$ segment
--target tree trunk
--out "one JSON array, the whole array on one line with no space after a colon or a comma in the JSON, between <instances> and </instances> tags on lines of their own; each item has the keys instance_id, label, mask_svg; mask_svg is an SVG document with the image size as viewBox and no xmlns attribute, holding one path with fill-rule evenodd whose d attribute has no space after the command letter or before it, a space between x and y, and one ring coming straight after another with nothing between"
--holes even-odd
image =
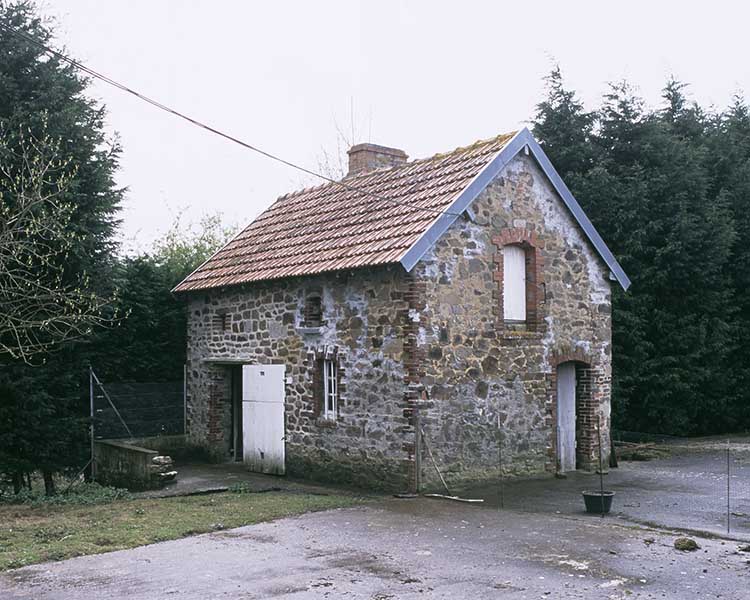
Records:
<instances>
[{"instance_id":1,"label":"tree trunk","mask_svg":"<svg viewBox=\"0 0 750 600\"><path fill-rule=\"evenodd\" d=\"M23 488L24 482L24 476L23 472L17 471L12 474L12 481L14 492L15 494L19 494Z\"/></svg>"},{"instance_id":2,"label":"tree trunk","mask_svg":"<svg viewBox=\"0 0 750 600\"><path fill-rule=\"evenodd\" d=\"M45 492L46 496L54 496L56 493L55 485L52 472L47 470L43 470L43 477L45 488Z\"/></svg>"},{"instance_id":3,"label":"tree trunk","mask_svg":"<svg viewBox=\"0 0 750 600\"><path fill-rule=\"evenodd\" d=\"M618 468L618 463L615 444L614 437L611 437L611 441L610 464L610 468Z\"/></svg>"}]
</instances>

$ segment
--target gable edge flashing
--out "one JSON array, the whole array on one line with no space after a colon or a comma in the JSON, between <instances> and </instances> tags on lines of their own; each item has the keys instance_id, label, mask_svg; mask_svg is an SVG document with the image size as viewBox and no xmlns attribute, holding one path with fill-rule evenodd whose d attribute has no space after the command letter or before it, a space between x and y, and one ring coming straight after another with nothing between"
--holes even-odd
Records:
<instances>
[{"instance_id":1,"label":"gable edge flashing","mask_svg":"<svg viewBox=\"0 0 750 600\"><path fill-rule=\"evenodd\" d=\"M588 239L607 266L610 272L625 291L630 287L631 281L577 201L529 130L525 127L517 133L475 177L450 205L403 255L399 261L409 273L428 250L469 206L509 162L524 148L528 148L539 166Z\"/></svg>"}]
</instances>

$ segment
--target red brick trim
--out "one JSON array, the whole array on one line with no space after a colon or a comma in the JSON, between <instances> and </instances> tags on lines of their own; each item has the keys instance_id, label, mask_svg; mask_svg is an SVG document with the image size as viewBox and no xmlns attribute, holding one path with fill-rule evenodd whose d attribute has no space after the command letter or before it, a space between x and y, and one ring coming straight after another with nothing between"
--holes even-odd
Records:
<instances>
[{"instance_id":1,"label":"red brick trim","mask_svg":"<svg viewBox=\"0 0 750 600\"><path fill-rule=\"evenodd\" d=\"M495 270L493 276L498 286L495 295L495 305L494 309L497 331L503 332L507 329L504 319L504 293L503 289L504 271L503 247L509 245L518 245L524 248L526 256L526 331L543 332L545 323L544 318L545 293L544 276L544 258L543 253L544 241L538 237L535 231L524 228L505 228L492 238L492 242L497 248L494 256Z\"/></svg>"},{"instance_id":2,"label":"red brick trim","mask_svg":"<svg viewBox=\"0 0 750 600\"><path fill-rule=\"evenodd\" d=\"M220 444L224 437L224 432L222 424L222 414L225 404L229 399L226 394L228 387L227 383L228 371L225 366L213 365L207 369L208 387L207 416L207 423L206 440L211 445Z\"/></svg>"},{"instance_id":3,"label":"red brick trim","mask_svg":"<svg viewBox=\"0 0 750 600\"><path fill-rule=\"evenodd\" d=\"M419 319L415 320L415 311L423 311L426 306L426 282L420 281L413 275L407 274L403 296L406 306L402 314L404 381L403 414L409 425L403 429L404 435L403 449L406 454L404 461L404 468L407 481L411 492L416 492L416 464L415 455L416 423L415 416L421 408L420 403L422 399L422 382L425 375L425 365L426 357L425 350L419 347L418 336L420 325L424 317L419 314Z\"/></svg>"},{"instance_id":4,"label":"red brick trim","mask_svg":"<svg viewBox=\"0 0 750 600\"><path fill-rule=\"evenodd\" d=\"M589 356L582 348L574 348L554 352L549 360L552 369L548 376L547 422L549 426L548 471L560 472L557 439L557 369L560 364L574 361L576 368L576 439L577 443L576 456L577 468L592 469L596 447L596 422L599 406L603 399L601 394L595 392L594 387L597 380L597 369L593 367Z\"/></svg>"},{"instance_id":5,"label":"red brick trim","mask_svg":"<svg viewBox=\"0 0 750 600\"><path fill-rule=\"evenodd\" d=\"M576 347L574 350L569 348L552 352L550 359L550 363L553 367L557 367L560 364L566 362L576 362L588 364L591 364L590 356L580 347Z\"/></svg>"}]
</instances>

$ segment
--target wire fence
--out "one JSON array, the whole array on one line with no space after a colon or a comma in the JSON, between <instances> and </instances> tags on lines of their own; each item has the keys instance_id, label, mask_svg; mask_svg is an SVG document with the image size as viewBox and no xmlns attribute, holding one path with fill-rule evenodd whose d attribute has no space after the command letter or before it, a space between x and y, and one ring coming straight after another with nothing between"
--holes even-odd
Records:
<instances>
[{"instance_id":1,"label":"wire fence","mask_svg":"<svg viewBox=\"0 0 750 600\"><path fill-rule=\"evenodd\" d=\"M666 524L683 529L707 530L714 532L750 534L750 436L722 436L698 438L681 438L633 432L613 432L614 447L619 464L611 478L622 491L623 502L622 509L628 516Z\"/></svg>"},{"instance_id":2,"label":"wire fence","mask_svg":"<svg viewBox=\"0 0 750 600\"><path fill-rule=\"evenodd\" d=\"M185 433L185 397L183 381L161 382L101 382L93 368L90 373L91 379L90 393L91 397L92 435L93 439L139 438L168 435L179 435Z\"/></svg>"}]
</instances>

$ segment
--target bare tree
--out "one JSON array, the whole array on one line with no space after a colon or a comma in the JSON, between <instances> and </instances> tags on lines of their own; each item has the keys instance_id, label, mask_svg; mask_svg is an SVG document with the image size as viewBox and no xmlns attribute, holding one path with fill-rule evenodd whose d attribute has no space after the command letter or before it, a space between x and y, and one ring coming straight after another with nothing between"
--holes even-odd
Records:
<instances>
[{"instance_id":1,"label":"bare tree","mask_svg":"<svg viewBox=\"0 0 750 600\"><path fill-rule=\"evenodd\" d=\"M327 177L338 181L344 178L348 171L348 161L347 152L355 143L356 136L353 127L351 133L346 132L334 118L334 124L336 132L336 146L334 151L322 148L317 160L318 164L318 172Z\"/></svg>"},{"instance_id":2,"label":"bare tree","mask_svg":"<svg viewBox=\"0 0 750 600\"><path fill-rule=\"evenodd\" d=\"M331 179L340 180L346 176L348 171L348 159L347 152L354 145L362 141L365 136L361 129L361 124L355 114L354 98L350 98L348 132L346 127L341 125L340 121L335 116L333 120L336 135L335 150L330 150L323 147L317 158L318 172ZM372 114L369 114L368 131L366 141L370 141L372 124ZM314 185L321 182L315 180Z\"/></svg>"},{"instance_id":3,"label":"bare tree","mask_svg":"<svg viewBox=\"0 0 750 600\"><path fill-rule=\"evenodd\" d=\"M0 128L0 354L30 363L33 357L48 352L61 342L86 335L95 326L108 320L104 315L106 301L91 291L86 273L71 276L66 270L66 260L75 240L70 224L74 213L74 206L64 200L65 192L75 177L76 172L69 159L60 157L60 142L45 134L37 138L26 128L12 133Z\"/></svg>"}]
</instances>

